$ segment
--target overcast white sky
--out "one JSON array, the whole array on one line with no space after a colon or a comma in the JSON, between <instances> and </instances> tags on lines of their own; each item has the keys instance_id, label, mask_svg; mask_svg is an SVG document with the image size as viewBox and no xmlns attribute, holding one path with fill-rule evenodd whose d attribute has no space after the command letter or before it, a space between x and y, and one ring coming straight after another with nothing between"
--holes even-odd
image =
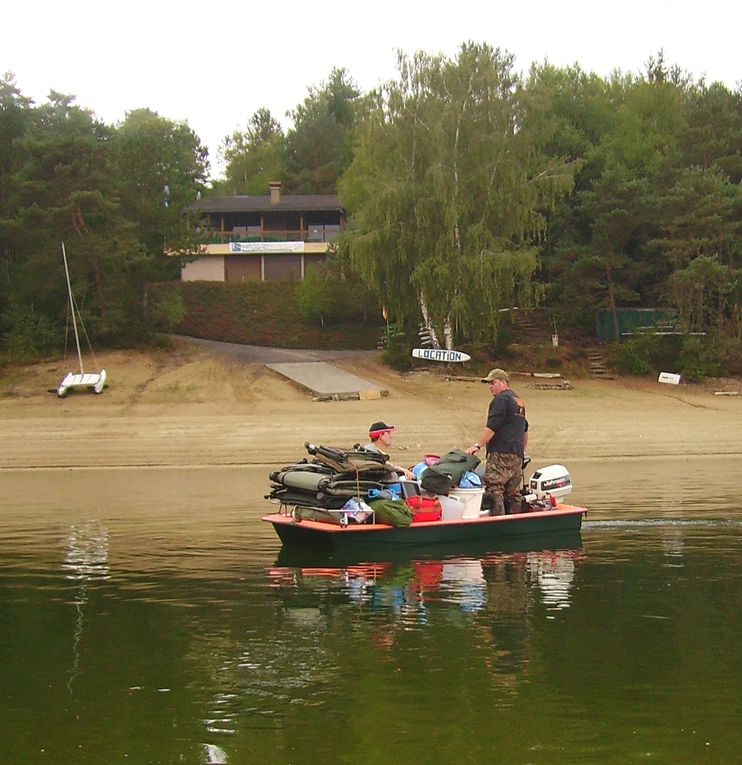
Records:
<instances>
[{"instance_id":1,"label":"overcast white sky","mask_svg":"<svg viewBox=\"0 0 742 765\"><path fill-rule=\"evenodd\" d=\"M303 100L309 86L321 84L334 66L345 67L363 91L396 74L396 50L440 52L453 56L463 41L487 42L516 56L516 70L525 71L534 60L562 66L578 62L582 68L606 77L613 70L643 72L648 58L664 48L666 61L710 82L718 79L733 89L742 81L740 46L742 4L730 0L623 1L608 4L599 0L456 0L448 4L416 0L377 0L364 4L331 0L261 0L214 0L198 3L163 0L130 0L126 3L32 0L11 0L2 13L4 29L0 53L0 73L13 72L21 92L41 104L51 89L76 96L77 102L111 125L123 119L128 110L147 107L170 119L186 121L209 149L213 169L218 175L217 150L224 136L243 126L258 108L265 106L287 127L285 113Z\"/></svg>"}]
</instances>

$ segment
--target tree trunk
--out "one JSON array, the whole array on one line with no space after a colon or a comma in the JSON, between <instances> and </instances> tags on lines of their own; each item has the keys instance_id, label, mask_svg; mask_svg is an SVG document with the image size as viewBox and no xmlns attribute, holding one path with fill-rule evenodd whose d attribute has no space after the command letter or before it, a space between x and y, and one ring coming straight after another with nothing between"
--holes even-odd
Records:
<instances>
[{"instance_id":1,"label":"tree trunk","mask_svg":"<svg viewBox=\"0 0 742 765\"><path fill-rule=\"evenodd\" d=\"M419 294L419 300L420 308L425 328L428 330L432 345L434 349L440 349L440 344L435 331L431 324L425 300L422 294Z\"/></svg>"},{"instance_id":2,"label":"tree trunk","mask_svg":"<svg viewBox=\"0 0 742 765\"><path fill-rule=\"evenodd\" d=\"M608 292L609 304L612 318L614 333L614 338L616 342L620 342L620 333L617 310L615 299L614 288L609 266L606 263L605 268L605 272Z\"/></svg>"},{"instance_id":3,"label":"tree trunk","mask_svg":"<svg viewBox=\"0 0 742 765\"><path fill-rule=\"evenodd\" d=\"M106 316L105 304L102 285L102 281L100 269L97 259L93 259L93 269L94 281L98 298L99 314L102 323L105 324Z\"/></svg>"}]
</instances>

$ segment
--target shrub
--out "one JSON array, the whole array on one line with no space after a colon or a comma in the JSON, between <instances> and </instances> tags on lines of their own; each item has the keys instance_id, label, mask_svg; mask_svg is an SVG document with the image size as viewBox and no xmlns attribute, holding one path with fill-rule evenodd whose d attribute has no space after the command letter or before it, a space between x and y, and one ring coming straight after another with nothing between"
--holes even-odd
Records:
<instances>
[{"instance_id":1,"label":"shrub","mask_svg":"<svg viewBox=\"0 0 742 765\"><path fill-rule=\"evenodd\" d=\"M613 344L608 354L611 364L623 374L635 375L639 376L662 371L673 370L676 366L682 340L680 336L666 336L649 333L638 334L623 342Z\"/></svg>"},{"instance_id":2,"label":"shrub","mask_svg":"<svg viewBox=\"0 0 742 765\"><path fill-rule=\"evenodd\" d=\"M692 336L685 339L678 360L678 368L684 379L689 382L696 382L706 377L717 377L722 376L728 372L726 361L729 356L731 338L705 336L704 338Z\"/></svg>"},{"instance_id":3,"label":"shrub","mask_svg":"<svg viewBox=\"0 0 742 765\"><path fill-rule=\"evenodd\" d=\"M397 343L393 343L382 353L382 362L388 366L400 372L409 371L412 367L412 359L409 348L402 344Z\"/></svg>"},{"instance_id":4,"label":"shrub","mask_svg":"<svg viewBox=\"0 0 742 765\"><path fill-rule=\"evenodd\" d=\"M47 316L22 307L13 307L3 318L3 342L9 359L22 363L28 363L58 352L62 344L62 333Z\"/></svg>"},{"instance_id":5,"label":"shrub","mask_svg":"<svg viewBox=\"0 0 742 765\"><path fill-rule=\"evenodd\" d=\"M343 306L342 293L338 288L338 284L324 277L324 272L320 269L312 269L306 275L304 280L297 285L296 290L297 305L303 318L312 321L319 321L324 327L325 321L331 322L337 320L343 313Z\"/></svg>"},{"instance_id":6,"label":"shrub","mask_svg":"<svg viewBox=\"0 0 742 765\"><path fill-rule=\"evenodd\" d=\"M158 330L172 332L185 319L186 313L186 306L181 292L172 288L171 290L162 290L155 293L155 297L152 299L150 308L151 316Z\"/></svg>"}]
</instances>

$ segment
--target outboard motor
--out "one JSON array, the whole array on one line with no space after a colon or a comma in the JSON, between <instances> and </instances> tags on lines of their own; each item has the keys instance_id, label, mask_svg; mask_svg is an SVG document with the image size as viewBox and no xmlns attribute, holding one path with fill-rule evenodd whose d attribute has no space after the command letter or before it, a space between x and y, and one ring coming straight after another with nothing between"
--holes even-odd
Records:
<instances>
[{"instance_id":1,"label":"outboard motor","mask_svg":"<svg viewBox=\"0 0 742 765\"><path fill-rule=\"evenodd\" d=\"M572 483L568 470L563 465L554 464L540 469L534 472L527 485L527 492L524 496L524 500L535 509L546 509L557 506L572 490Z\"/></svg>"}]
</instances>

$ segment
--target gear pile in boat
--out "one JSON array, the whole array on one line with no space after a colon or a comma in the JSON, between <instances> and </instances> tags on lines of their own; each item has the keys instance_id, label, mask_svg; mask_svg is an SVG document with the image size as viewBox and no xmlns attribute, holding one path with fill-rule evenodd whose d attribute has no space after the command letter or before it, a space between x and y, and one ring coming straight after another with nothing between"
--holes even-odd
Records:
<instances>
[{"instance_id":1,"label":"gear pile in boat","mask_svg":"<svg viewBox=\"0 0 742 765\"><path fill-rule=\"evenodd\" d=\"M270 474L271 489L266 498L290 510L294 517L342 524L372 522L387 523L397 526L440 519L442 511L440 498L460 483L466 474L479 483L479 477L470 472L479 462L478 458L457 450L421 463L413 468L417 481L402 481L388 462L388 455L363 449L358 445L349 450L306 443L305 448L310 456Z\"/></svg>"},{"instance_id":2,"label":"gear pile in boat","mask_svg":"<svg viewBox=\"0 0 742 765\"><path fill-rule=\"evenodd\" d=\"M486 492L476 471L480 463L477 457L455 448L442 456L430 455L411 469L417 480L400 480L385 454L364 449L357 445L349 450L305 443L309 457L269 474L271 488L266 497L298 520L313 520L342 525L350 523L379 523L400 526L436 520L476 519L493 511L492 495ZM521 490L521 502L515 512L543 511L554 508L573 489L569 473L563 465L550 465L535 472ZM530 460L527 456L522 463L524 469Z\"/></svg>"},{"instance_id":3,"label":"gear pile in boat","mask_svg":"<svg viewBox=\"0 0 742 765\"><path fill-rule=\"evenodd\" d=\"M271 488L267 498L286 505L334 510L341 509L349 499L379 496L375 492L391 492L393 487L400 494L398 477L390 466L386 455L365 450L359 447L348 450L306 443L305 448L310 456L270 474Z\"/></svg>"}]
</instances>

